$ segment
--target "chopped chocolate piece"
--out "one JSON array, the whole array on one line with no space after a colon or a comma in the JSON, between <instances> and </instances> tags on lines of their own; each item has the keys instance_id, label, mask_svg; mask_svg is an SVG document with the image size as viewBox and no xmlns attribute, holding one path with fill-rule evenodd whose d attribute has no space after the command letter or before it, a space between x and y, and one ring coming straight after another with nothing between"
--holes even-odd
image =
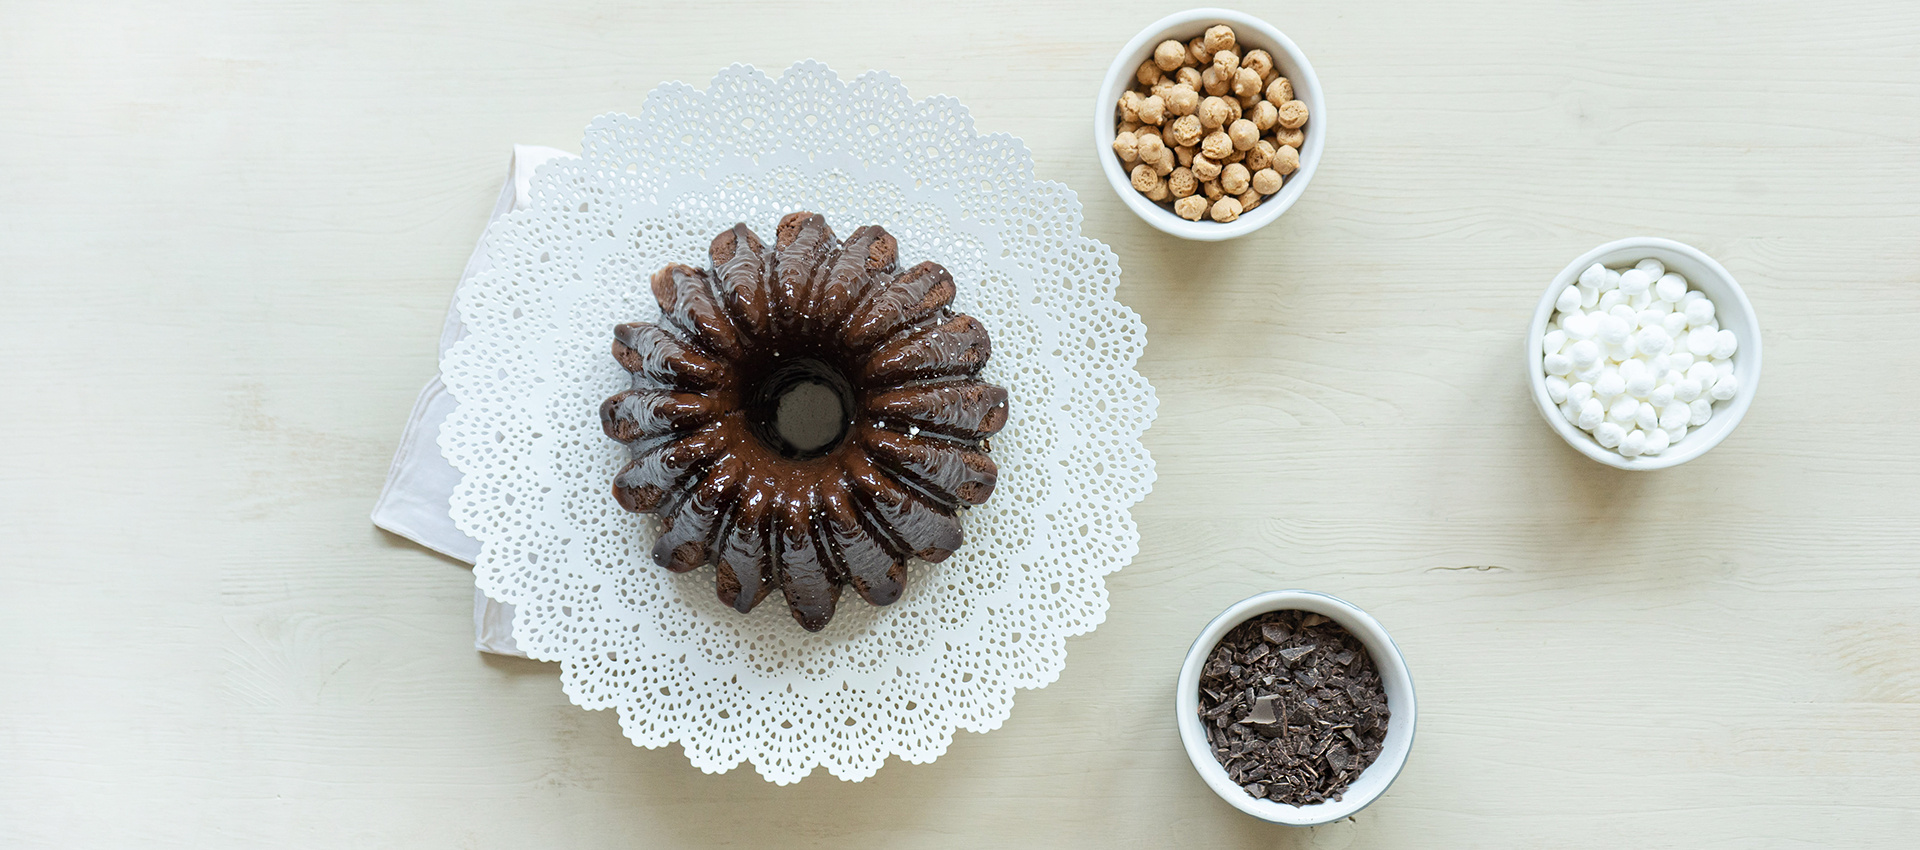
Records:
<instances>
[{"instance_id":1,"label":"chopped chocolate piece","mask_svg":"<svg viewBox=\"0 0 1920 850\"><path fill-rule=\"evenodd\" d=\"M1208 685L1200 689L1199 714L1205 720L1209 744L1231 780L1251 796L1298 807L1340 799L1346 788L1380 755L1390 713L1379 675L1370 655L1356 638L1324 616L1298 611L1280 611L1262 615L1232 628L1211 652L1201 672Z\"/></svg>"}]
</instances>

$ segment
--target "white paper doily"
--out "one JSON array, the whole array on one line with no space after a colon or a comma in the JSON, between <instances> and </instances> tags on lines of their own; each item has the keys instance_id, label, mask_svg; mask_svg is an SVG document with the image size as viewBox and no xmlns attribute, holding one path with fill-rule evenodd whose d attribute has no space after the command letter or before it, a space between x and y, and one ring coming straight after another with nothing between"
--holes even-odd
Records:
<instances>
[{"instance_id":1,"label":"white paper doily","mask_svg":"<svg viewBox=\"0 0 1920 850\"><path fill-rule=\"evenodd\" d=\"M532 183L532 206L497 223L486 236L492 268L462 291L459 308L470 334L443 358L443 378L459 404L441 429L441 450L464 477L451 502L456 525L482 543L474 575L488 596L517 606L514 640L533 657L562 662L564 691L586 709L616 708L627 736L647 748L679 741L695 766L712 773L749 761L771 782L795 782L820 765L843 780L870 777L890 754L921 764L944 753L956 729L988 732L1009 716L1015 690L1049 685L1065 664L1065 639L1096 628L1108 609L1103 577L1131 560L1139 540L1129 510L1153 484L1153 462L1139 441L1157 409L1152 387L1133 368L1145 343L1143 323L1114 297L1120 269L1110 249L1080 232L1081 206L1065 185L1033 179L1030 152L1013 136L976 134L967 110L950 97L913 102L900 80L875 71L844 82L823 65L805 62L774 79L746 66L727 68L704 92L676 82L650 93L639 116L604 115L586 128L582 157L543 165ZM670 261L702 266L713 235L743 221L770 240L779 216L799 209L822 212L839 234L876 222L898 237L902 267L927 259L944 264L961 286L955 305L987 325L995 352L982 377L1009 389L1012 417L992 446L1001 476L991 500L963 515L966 546L938 566L914 562L904 597L883 609L848 595L825 632L802 631L776 597L744 617L716 600L711 567L675 576L650 561L655 522L620 510L609 488L627 450L601 433L598 404L628 381L608 352L613 324L658 317L646 277Z\"/></svg>"}]
</instances>

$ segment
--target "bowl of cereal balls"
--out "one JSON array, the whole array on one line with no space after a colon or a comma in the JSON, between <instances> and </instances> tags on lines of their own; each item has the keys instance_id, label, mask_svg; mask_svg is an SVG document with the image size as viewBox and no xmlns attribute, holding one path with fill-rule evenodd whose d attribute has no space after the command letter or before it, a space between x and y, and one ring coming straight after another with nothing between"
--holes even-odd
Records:
<instances>
[{"instance_id":1,"label":"bowl of cereal balls","mask_svg":"<svg viewBox=\"0 0 1920 850\"><path fill-rule=\"evenodd\" d=\"M1659 237L1633 237L1600 245L1572 261L1555 277L1538 303L1526 338L1527 371L1537 409L1553 430L1582 455L1614 468L1639 471L1667 468L1697 458L1727 438L1750 408L1761 373L1761 338L1754 308L1733 276L1721 264L1692 246Z\"/></svg>"},{"instance_id":2,"label":"bowl of cereal balls","mask_svg":"<svg viewBox=\"0 0 1920 850\"><path fill-rule=\"evenodd\" d=\"M1291 39L1263 21L1231 10L1208 8L1177 13L1148 26L1122 49L1109 69L1096 102L1094 130L1096 149L1107 179L1125 204L1150 225L1173 236L1200 241L1220 241L1248 234L1274 221L1301 196L1317 167L1323 145L1325 122L1323 93L1310 64Z\"/></svg>"}]
</instances>

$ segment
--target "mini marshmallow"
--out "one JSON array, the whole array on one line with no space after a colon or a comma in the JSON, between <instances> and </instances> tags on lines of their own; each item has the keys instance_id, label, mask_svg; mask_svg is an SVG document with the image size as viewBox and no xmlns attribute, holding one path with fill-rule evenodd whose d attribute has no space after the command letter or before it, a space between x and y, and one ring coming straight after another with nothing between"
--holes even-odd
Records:
<instances>
[{"instance_id":1,"label":"mini marshmallow","mask_svg":"<svg viewBox=\"0 0 1920 850\"><path fill-rule=\"evenodd\" d=\"M1704 396L1689 403L1690 416L1688 424L1695 427L1706 424L1712 416L1712 401Z\"/></svg>"},{"instance_id":2,"label":"mini marshmallow","mask_svg":"<svg viewBox=\"0 0 1920 850\"><path fill-rule=\"evenodd\" d=\"M1717 343L1715 332L1704 328L1695 328L1687 334L1685 349L1697 357L1706 357L1712 354Z\"/></svg>"},{"instance_id":3,"label":"mini marshmallow","mask_svg":"<svg viewBox=\"0 0 1920 850\"><path fill-rule=\"evenodd\" d=\"M1738 344L1737 337L1729 330L1720 330L1715 333L1715 344L1710 355L1717 360L1722 360L1731 358L1737 350Z\"/></svg>"},{"instance_id":4,"label":"mini marshmallow","mask_svg":"<svg viewBox=\"0 0 1920 850\"><path fill-rule=\"evenodd\" d=\"M1668 302L1679 302L1688 290L1685 279L1676 274L1666 274L1656 280L1654 287L1655 294L1660 300Z\"/></svg>"},{"instance_id":5,"label":"mini marshmallow","mask_svg":"<svg viewBox=\"0 0 1920 850\"><path fill-rule=\"evenodd\" d=\"M1564 376L1570 374L1573 370L1573 364L1571 358L1563 353L1548 354L1543 358L1545 370L1549 375Z\"/></svg>"},{"instance_id":6,"label":"mini marshmallow","mask_svg":"<svg viewBox=\"0 0 1920 850\"><path fill-rule=\"evenodd\" d=\"M1607 280L1602 286L1602 291L1618 290L1621 278L1621 272L1609 269L1607 276Z\"/></svg>"},{"instance_id":7,"label":"mini marshmallow","mask_svg":"<svg viewBox=\"0 0 1920 850\"><path fill-rule=\"evenodd\" d=\"M1603 406L1598 400L1589 398L1580 407L1576 424L1583 429L1592 430L1601 425L1604 420Z\"/></svg>"},{"instance_id":8,"label":"mini marshmallow","mask_svg":"<svg viewBox=\"0 0 1920 850\"><path fill-rule=\"evenodd\" d=\"M1678 351L1668 354L1669 368L1683 373L1693 365L1695 358L1689 351Z\"/></svg>"},{"instance_id":9,"label":"mini marshmallow","mask_svg":"<svg viewBox=\"0 0 1920 850\"><path fill-rule=\"evenodd\" d=\"M1708 393L1712 399L1723 401L1731 399L1737 394L1739 385L1737 376L1729 374L1716 382Z\"/></svg>"},{"instance_id":10,"label":"mini marshmallow","mask_svg":"<svg viewBox=\"0 0 1920 850\"><path fill-rule=\"evenodd\" d=\"M1637 326L1638 311L1624 301L1613 306L1607 310L1607 314L1615 316L1619 318L1628 325L1630 331Z\"/></svg>"},{"instance_id":11,"label":"mini marshmallow","mask_svg":"<svg viewBox=\"0 0 1920 850\"><path fill-rule=\"evenodd\" d=\"M1635 348L1639 351L1653 355L1661 355L1673 350L1674 340L1657 324L1652 326L1644 327L1636 333Z\"/></svg>"},{"instance_id":12,"label":"mini marshmallow","mask_svg":"<svg viewBox=\"0 0 1920 850\"><path fill-rule=\"evenodd\" d=\"M1622 345L1634 330L1626 319L1616 315L1606 314L1599 319L1597 338L1610 346Z\"/></svg>"},{"instance_id":13,"label":"mini marshmallow","mask_svg":"<svg viewBox=\"0 0 1920 850\"><path fill-rule=\"evenodd\" d=\"M1666 355L1656 355L1646 361L1649 374L1654 377L1656 386L1663 382L1667 382L1665 376L1671 369Z\"/></svg>"},{"instance_id":14,"label":"mini marshmallow","mask_svg":"<svg viewBox=\"0 0 1920 850\"><path fill-rule=\"evenodd\" d=\"M1671 444L1680 442L1684 438L1688 432L1688 427L1684 422L1675 428L1667 429L1661 429L1668 434Z\"/></svg>"},{"instance_id":15,"label":"mini marshmallow","mask_svg":"<svg viewBox=\"0 0 1920 850\"><path fill-rule=\"evenodd\" d=\"M1645 454L1659 454L1669 447L1671 438L1668 432L1664 430L1656 429L1647 432L1647 443L1645 447Z\"/></svg>"},{"instance_id":16,"label":"mini marshmallow","mask_svg":"<svg viewBox=\"0 0 1920 850\"><path fill-rule=\"evenodd\" d=\"M1647 444L1647 437L1644 431L1636 429L1628 433L1622 441L1618 451L1623 455L1630 458L1639 456L1644 452Z\"/></svg>"},{"instance_id":17,"label":"mini marshmallow","mask_svg":"<svg viewBox=\"0 0 1920 850\"><path fill-rule=\"evenodd\" d=\"M1636 311L1649 308L1655 300L1650 291L1650 290L1634 295L1629 295L1628 302Z\"/></svg>"},{"instance_id":18,"label":"mini marshmallow","mask_svg":"<svg viewBox=\"0 0 1920 850\"><path fill-rule=\"evenodd\" d=\"M1632 359L1634 352L1629 344L1607 344L1606 349L1606 354L1609 361L1616 364Z\"/></svg>"},{"instance_id":19,"label":"mini marshmallow","mask_svg":"<svg viewBox=\"0 0 1920 850\"><path fill-rule=\"evenodd\" d=\"M1603 312L1608 311L1613 307L1622 303L1626 297L1618 291L1618 289L1602 291L1596 304L1596 309Z\"/></svg>"},{"instance_id":20,"label":"mini marshmallow","mask_svg":"<svg viewBox=\"0 0 1920 850\"><path fill-rule=\"evenodd\" d=\"M1570 313L1581 308L1581 298L1578 288L1569 285L1560 295L1556 301L1557 310Z\"/></svg>"},{"instance_id":21,"label":"mini marshmallow","mask_svg":"<svg viewBox=\"0 0 1920 850\"><path fill-rule=\"evenodd\" d=\"M1633 321L1637 330L1651 327L1659 327L1663 315L1652 308L1637 310Z\"/></svg>"},{"instance_id":22,"label":"mini marshmallow","mask_svg":"<svg viewBox=\"0 0 1920 850\"><path fill-rule=\"evenodd\" d=\"M1665 274L1665 267L1662 261L1656 258L1645 258L1636 263L1635 268L1645 273L1652 280L1657 280Z\"/></svg>"},{"instance_id":23,"label":"mini marshmallow","mask_svg":"<svg viewBox=\"0 0 1920 850\"><path fill-rule=\"evenodd\" d=\"M1664 383L1655 387L1649 394L1647 399L1649 404L1656 410L1665 410L1675 400L1675 388L1669 383Z\"/></svg>"},{"instance_id":24,"label":"mini marshmallow","mask_svg":"<svg viewBox=\"0 0 1920 850\"><path fill-rule=\"evenodd\" d=\"M1601 360L1586 368L1577 368L1570 374L1570 381L1591 383L1599 379L1604 369L1605 361Z\"/></svg>"},{"instance_id":25,"label":"mini marshmallow","mask_svg":"<svg viewBox=\"0 0 1920 850\"><path fill-rule=\"evenodd\" d=\"M1567 400L1582 404L1589 399L1594 398L1594 389L1592 384L1582 381L1570 385L1566 392Z\"/></svg>"},{"instance_id":26,"label":"mini marshmallow","mask_svg":"<svg viewBox=\"0 0 1920 850\"><path fill-rule=\"evenodd\" d=\"M1687 403L1676 400L1664 406L1661 410L1658 420L1659 427L1669 431L1678 428L1682 428L1687 425L1691 416L1691 411Z\"/></svg>"},{"instance_id":27,"label":"mini marshmallow","mask_svg":"<svg viewBox=\"0 0 1920 850\"><path fill-rule=\"evenodd\" d=\"M1609 401L1618 396L1625 391L1625 381L1617 370L1604 373L1593 385L1594 397Z\"/></svg>"},{"instance_id":28,"label":"mini marshmallow","mask_svg":"<svg viewBox=\"0 0 1920 850\"><path fill-rule=\"evenodd\" d=\"M1623 394L1617 397L1606 410L1607 418L1614 421L1624 423L1631 422L1638 413L1640 402L1631 396Z\"/></svg>"},{"instance_id":29,"label":"mini marshmallow","mask_svg":"<svg viewBox=\"0 0 1920 850\"><path fill-rule=\"evenodd\" d=\"M1560 376L1549 375L1544 382L1548 397L1556 404L1561 404L1568 401L1569 382Z\"/></svg>"},{"instance_id":30,"label":"mini marshmallow","mask_svg":"<svg viewBox=\"0 0 1920 850\"><path fill-rule=\"evenodd\" d=\"M1650 430L1658 427L1658 413L1650 403L1643 402L1638 406L1634 420L1636 425L1643 430Z\"/></svg>"},{"instance_id":31,"label":"mini marshmallow","mask_svg":"<svg viewBox=\"0 0 1920 850\"><path fill-rule=\"evenodd\" d=\"M1705 294L1698 290L1691 290L1682 298L1682 304L1689 304L1694 301L1706 298Z\"/></svg>"},{"instance_id":32,"label":"mini marshmallow","mask_svg":"<svg viewBox=\"0 0 1920 850\"><path fill-rule=\"evenodd\" d=\"M1580 299L1581 307L1587 309L1593 309L1597 304L1600 294L1597 289L1581 284L1576 287L1580 294Z\"/></svg>"},{"instance_id":33,"label":"mini marshmallow","mask_svg":"<svg viewBox=\"0 0 1920 850\"><path fill-rule=\"evenodd\" d=\"M1653 280L1642 270L1635 268L1621 273L1619 288L1626 296L1633 298L1647 293Z\"/></svg>"},{"instance_id":34,"label":"mini marshmallow","mask_svg":"<svg viewBox=\"0 0 1920 850\"><path fill-rule=\"evenodd\" d=\"M1704 387L1710 387L1717 379L1717 374L1712 364L1706 361L1701 361L1696 363L1686 371L1686 378Z\"/></svg>"},{"instance_id":35,"label":"mini marshmallow","mask_svg":"<svg viewBox=\"0 0 1920 850\"><path fill-rule=\"evenodd\" d=\"M1600 360L1601 350L1598 344L1590 339L1583 339L1573 344L1568 350L1569 355L1573 364L1576 369L1585 369L1593 366Z\"/></svg>"},{"instance_id":36,"label":"mini marshmallow","mask_svg":"<svg viewBox=\"0 0 1920 850\"><path fill-rule=\"evenodd\" d=\"M1543 354L1549 354L1560 353L1568 341L1564 330L1555 329L1548 332L1543 336Z\"/></svg>"},{"instance_id":37,"label":"mini marshmallow","mask_svg":"<svg viewBox=\"0 0 1920 850\"><path fill-rule=\"evenodd\" d=\"M1606 280L1608 271L1603 264L1596 262L1583 270L1579 276L1578 281L1581 285L1587 285L1598 289L1602 287Z\"/></svg>"},{"instance_id":38,"label":"mini marshmallow","mask_svg":"<svg viewBox=\"0 0 1920 850\"><path fill-rule=\"evenodd\" d=\"M1595 438L1605 448L1617 448L1627 433L1620 425L1610 422L1602 422L1594 431Z\"/></svg>"},{"instance_id":39,"label":"mini marshmallow","mask_svg":"<svg viewBox=\"0 0 1920 850\"><path fill-rule=\"evenodd\" d=\"M1715 371L1715 383L1720 380L1730 377L1734 374L1734 367L1730 360L1716 360L1711 361Z\"/></svg>"},{"instance_id":40,"label":"mini marshmallow","mask_svg":"<svg viewBox=\"0 0 1920 850\"><path fill-rule=\"evenodd\" d=\"M1583 340L1590 339L1596 334L1598 321L1595 316L1578 312L1569 313L1562 319L1561 325L1570 340Z\"/></svg>"},{"instance_id":41,"label":"mini marshmallow","mask_svg":"<svg viewBox=\"0 0 1920 850\"><path fill-rule=\"evenodd\" d=\"M1712 302L1704 298L1700 298L1684 303L1684 315L1689 325L1703 325L1714 319L1715 309ZM1690 291L1688 295L1697 294Z\"/></svg>"},{"instance_id":42,"label":"mini marshmallow","mask_svg":"<svg viewBox=\"0 0 1920 850\"><path fill-rule=\"evenodd\" d=\"M1690 379L1684 379L1674 384L1674 396L1677 402L1684 403L1689 403L1700 397L1702 390L1701 382Z\"/></svg>"},{"instance_id":43,"label":"mini marshmallow","mask_svg":"<svg viewBox=\"0 0 1920 850\"><path fill-rule=\"evenodd\" d=\"M1677 339L1681 338L1689 323L1684 313L1666 313L1661 318L1661 327L1667 333L1669 337Z\"/></svg>"}]
</instances>

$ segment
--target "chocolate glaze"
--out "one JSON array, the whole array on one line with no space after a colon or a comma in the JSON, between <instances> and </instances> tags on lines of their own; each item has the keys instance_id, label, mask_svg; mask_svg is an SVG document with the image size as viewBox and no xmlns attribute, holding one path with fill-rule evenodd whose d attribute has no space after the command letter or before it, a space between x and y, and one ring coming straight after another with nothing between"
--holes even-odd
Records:
<instances>
[{"instance_id":1,"label":"chocolate glaze","mask_svg":"<svg viewBox=\"0 0 1920 850\"><path fill-rule=\"evenodd\" d=\"M602 402L602 425L609 436L631 446L631 461L614 478L614 496L626 510L660 515L663 529L651 556L663 567L680 572L712 564L720 601L746 613L778 587L796 621L811 631L826 627L847 585L872 605L889 605L904 592L907 559L943 560L964 543L957 512L990 497L998 473L985 440L1005 426L1009 412L1005 390L975 377L990 355L989 337L979 321L948 309L957 288L945 268L926 262L901 272L896 240L879 226L860 227L842 244L820 215L798 211L781 219L770 247L742 223L718 235L710 247L711 271L671 264L650 278L662 320L616 326L612 354L634 376L633 387ZM806 452L784 442L771 420L781 394L800 379L825 384L841 397L847 426L838 442Z\"/></svg>"}]
</instances>

